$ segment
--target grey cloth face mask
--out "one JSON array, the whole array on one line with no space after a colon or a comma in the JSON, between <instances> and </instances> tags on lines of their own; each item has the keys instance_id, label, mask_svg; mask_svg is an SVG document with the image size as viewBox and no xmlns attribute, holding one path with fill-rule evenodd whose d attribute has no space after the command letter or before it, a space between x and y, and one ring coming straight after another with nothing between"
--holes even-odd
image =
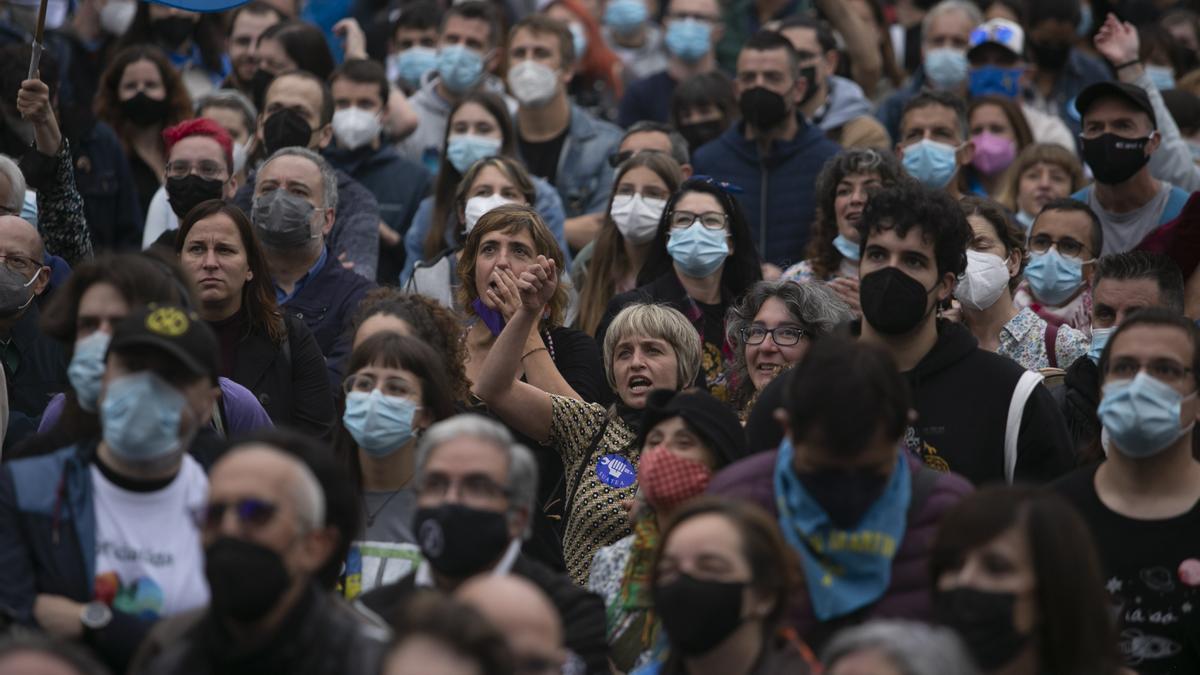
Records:
<instances>
[{"instance_id":1,"label":"grey cloth face mask","mask_svg":"<svg viewBox=\"0 0 1200 675\"><path fill-rule=\"evenodd\" d=\"M13 317L24 309L32 302L34 295L33 285L43 271L40 267L32 278L26 279L19 273L9 268L4 264L0 264L0 319Z\"/></svg>"},{"instance_id":2,"label":"grey cloth face mask","mask_svg":"<svg viewBox=\"0 0 1200 675\"><path fill-rule=\"evenodd\" d=\"M269 247L277 249L289 249L298 248L317 238L312 231L312 219L315 209L313 204L280 188L255 198L252 207L252 221L262 243Z\"/></svg>"}]
</instances>

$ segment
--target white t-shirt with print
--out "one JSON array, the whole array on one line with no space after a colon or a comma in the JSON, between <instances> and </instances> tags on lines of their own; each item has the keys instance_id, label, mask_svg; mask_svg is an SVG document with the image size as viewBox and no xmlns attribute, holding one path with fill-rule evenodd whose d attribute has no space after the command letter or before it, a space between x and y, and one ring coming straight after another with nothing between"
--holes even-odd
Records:
<instances>
[{"instance_id":1,"label":"white t-shirt with print","mask_svg":"<svg viewBox=\"0 0 1200 675\"><path fill-rule=\"evenodd\" d=\"M185 454L180 471L168 486L152 492L135 492L124 489L109 481L96 465L90 466L96 527L96 553L94 597L117 610L151 620L207 605L209 598L200 533L191 517L194 510L204 506L209 482L202 468L191 456Z\"/></svg>"}]
</instances>

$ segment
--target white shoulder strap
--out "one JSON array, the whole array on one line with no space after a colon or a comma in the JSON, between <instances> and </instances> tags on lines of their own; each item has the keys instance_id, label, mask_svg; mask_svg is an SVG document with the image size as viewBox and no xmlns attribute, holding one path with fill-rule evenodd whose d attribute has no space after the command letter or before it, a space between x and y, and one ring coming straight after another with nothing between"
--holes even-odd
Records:
<instances>
[{"instance_id":1,"label":"white shoulder strap","mask_svg":"<svg viewBox=\"0 0 1200 675\"><path fill-rule=\"evenodd\" d=\"M1043 380L1043 376L1036 371L1027 371L1022 374L1013 392L1008 412L1004 445L1005 479L1008 484L1013 484L1017 455L1018 439L1025 406L1030 396L1035 389Z\"/></svg>"}]
</instances>

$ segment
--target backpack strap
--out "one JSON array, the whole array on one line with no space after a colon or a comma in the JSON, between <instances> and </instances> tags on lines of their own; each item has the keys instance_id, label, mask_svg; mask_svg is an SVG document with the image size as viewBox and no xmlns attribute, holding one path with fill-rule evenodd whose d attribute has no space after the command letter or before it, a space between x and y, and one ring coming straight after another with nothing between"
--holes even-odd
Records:
<instances>
[{"instance_id":1,"label":"backpack strap","mask_svg":"<svg viewBox=\"0 0 1200 675\"><path fill-rule=\"evenodd\" d=\"M1056 347L1056 342L1059 326L1050 322L1046 322L1046 327L1044 333L1044 343L1049 367L1054 368L1058 367Z\"/></svg>"},{"instance_id":2,"label":"backpack strap","mask_svg":"<svg viewBox=\"0 0 1200 675\"><path fill-rule=\"evenodd\" d=\"M1014 479L1017 456L1019 433L1025 406L1036 387L1041 384L1043 377L1040 373L1033 371L1024 371L1021 376L1013 392L1008 412L1004 444L1004 470L1006 482L1011 485Z\"/></svg>"}]
</instances>

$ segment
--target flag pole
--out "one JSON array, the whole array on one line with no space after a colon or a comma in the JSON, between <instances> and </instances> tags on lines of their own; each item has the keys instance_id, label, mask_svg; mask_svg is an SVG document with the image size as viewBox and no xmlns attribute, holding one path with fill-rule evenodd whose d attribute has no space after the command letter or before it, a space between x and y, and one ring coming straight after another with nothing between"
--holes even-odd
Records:
<instances>
[{"instance_id":1,"label":"flag pole","mask_svg":"<svg viewBox=\"0 0 1200 675\"><path fill-rule=\"evenodd\" d=\"M37 75L40 62L40 58L43 50L44 30L46 18L47 8L49 0L40 0L40 5L34 38L32 45L30 62L27 79L34 79Z\"/></svg>"}]
</instances>

